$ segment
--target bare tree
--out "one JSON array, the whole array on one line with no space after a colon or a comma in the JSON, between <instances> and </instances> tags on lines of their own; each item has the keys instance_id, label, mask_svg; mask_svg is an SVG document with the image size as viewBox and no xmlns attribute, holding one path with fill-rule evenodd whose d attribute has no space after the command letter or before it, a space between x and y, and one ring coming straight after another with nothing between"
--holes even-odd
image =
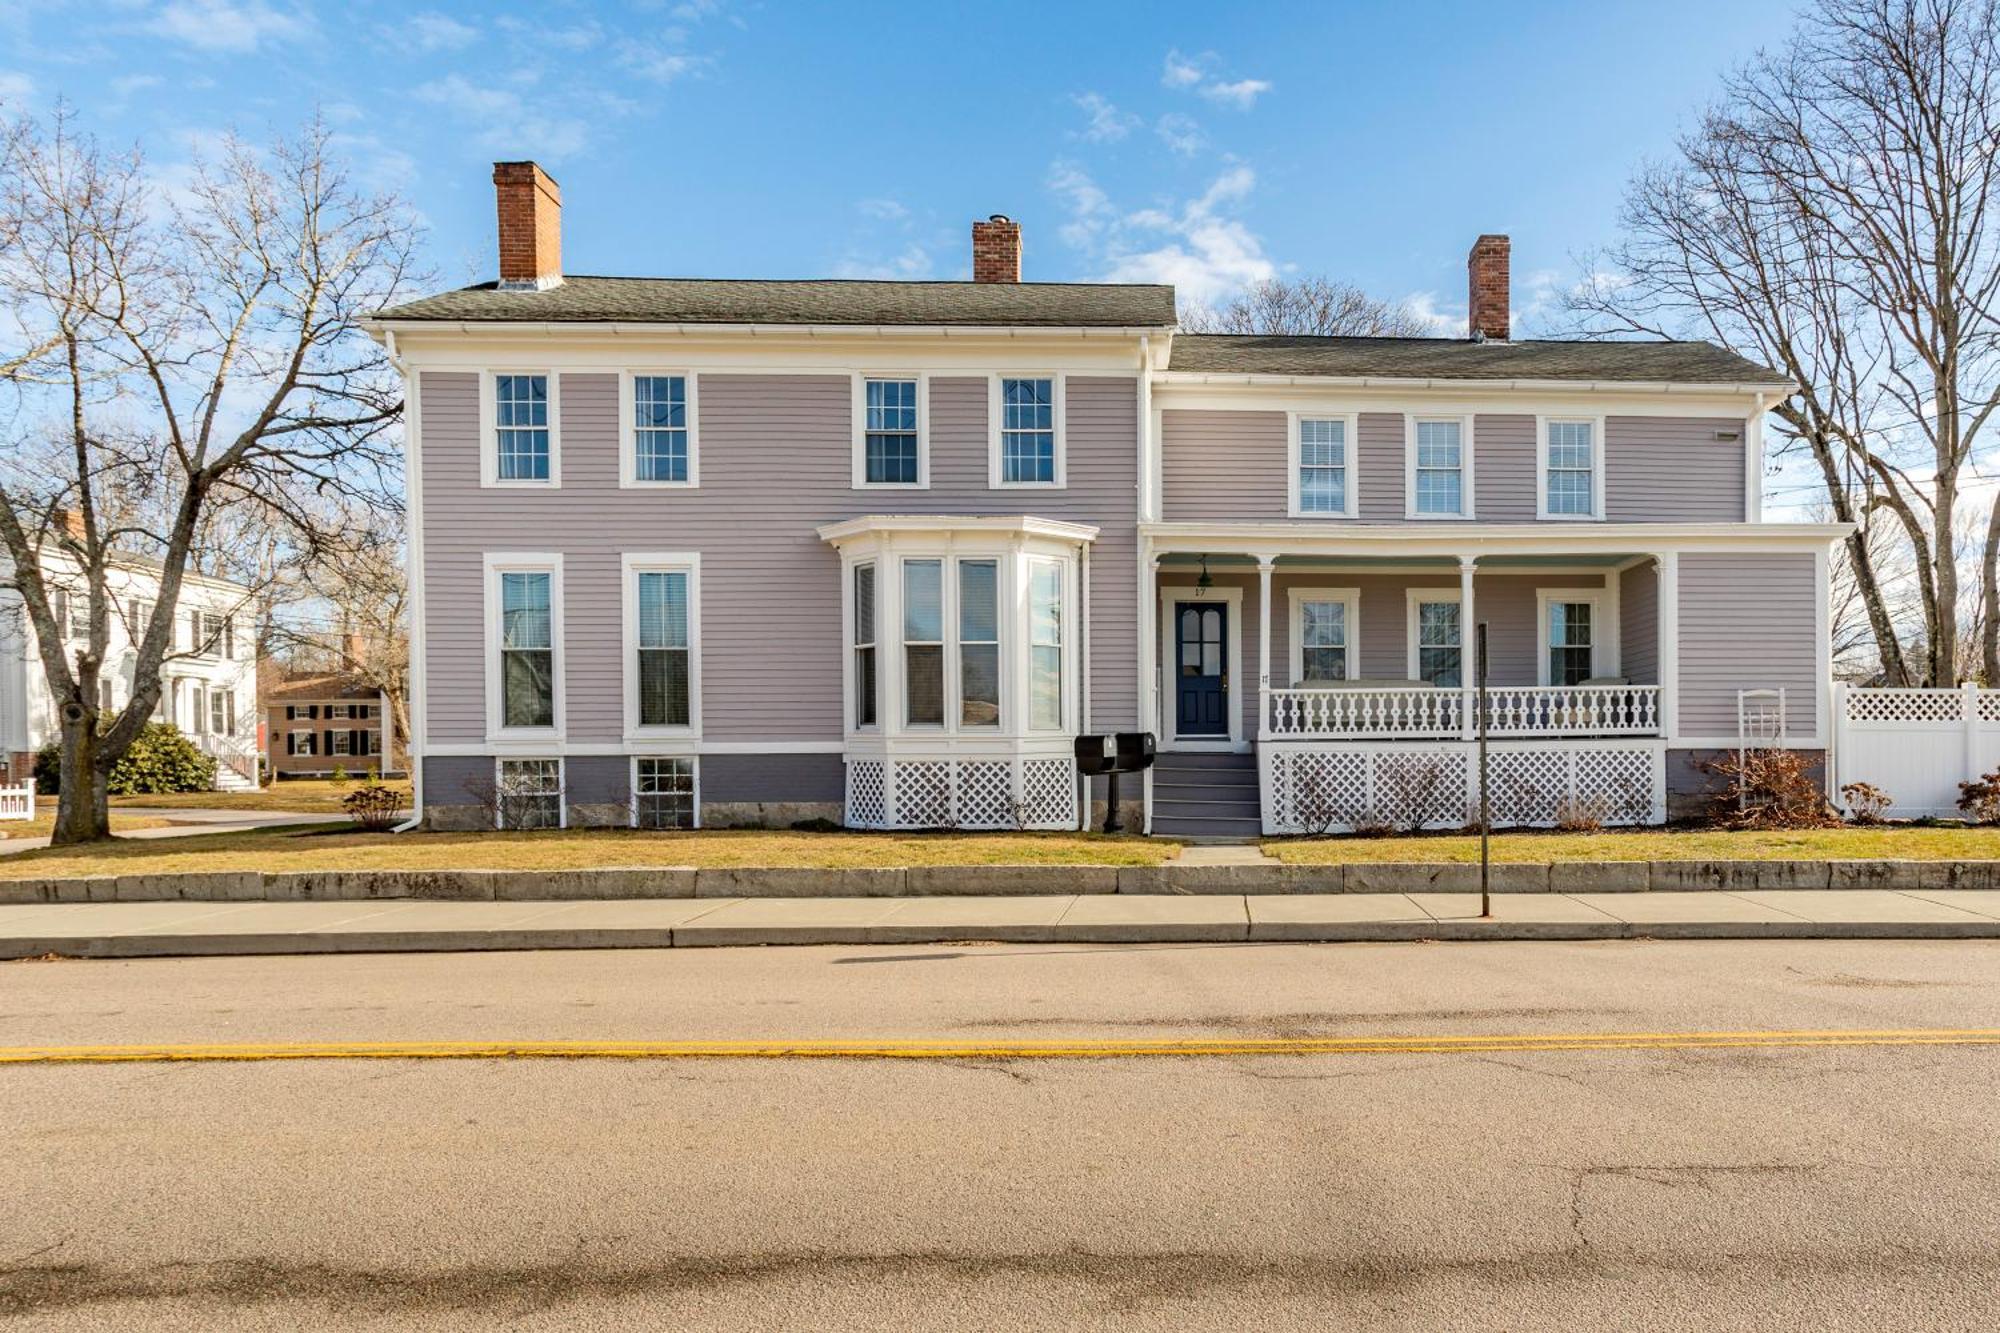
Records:
<instances>
[{"instance_id":1,"label":"bare tree","mask_svg":"<svg viewBox=\"0 0 2000 1333\"><path fill-rule=\"evenodd\" d=\"M1786 48L1757 58L1727 80L1723 99L1679 145L1676 160L1641 172L1627 195L1625 241L1596 265L1573 304L1598 329L1608 333L1701 334L1777 367L1802 384L1798 395L1774 407L1782 440L1809 453L1836 518L1863 524L1846 551L1887 682L1952 685L1959 675L1960 583L1954 548L1961 480L2000 397L2000 330L1993 302L2000 293L2000 238L1990 212L2000 181L1999 25L1993 0L1818 0ZM1923 661L1910 662L1877 578L1868 525L1889 522L1914 551ZM1989 522L1981 586L1992 603L2000 520L1999 508ZM1983 672L2000 681L2000 639L1988 617Z\"/></svg>"},{"instance_id":2,"label":"bare tree","mask_svg":"<svg viewBox=\"0 0 2000 1333\"><path fill-rule=\"evenodd\" d=\"M151 184L139 155L109 155L60 113L49 124L19 123L0 189L0 325L11 340L0 356L18 430L0 480L0 543L8 560L4 586L19 597L60 722L62 774L54 841L65 844L109 836L105 779L156 709L184 577L220 562L204 542L218 506L256 510L307 556L327 545L307 496L369 496L394 491L394 433L402 408L399 382L358 322L414 285L415 223L398 199L357 191L331 156L322 124L261 151L233 139L171 196ZM115 713L99 708L115 599L106 572L133 552L158 564L159 587L149 616L135 626L131 700ZM72 656L52 617L51 570L62 570L88 608L88 634Z\"/></svg>"},{"instance_id":3,"label":"bare tree","mask_svg":"<svg viewBox=\"0 0 2000 1333\"><path fill-rule=\"evenodd\" d=\"M1218 309L1193 304L1180 312L1181 327L1194 333L1343 336L1415 337L1435 334L1436 330L1409 305L1375 299L1356 287L1318 275L1291 280L1265 279Z\"/></svg>"}]
</instances>

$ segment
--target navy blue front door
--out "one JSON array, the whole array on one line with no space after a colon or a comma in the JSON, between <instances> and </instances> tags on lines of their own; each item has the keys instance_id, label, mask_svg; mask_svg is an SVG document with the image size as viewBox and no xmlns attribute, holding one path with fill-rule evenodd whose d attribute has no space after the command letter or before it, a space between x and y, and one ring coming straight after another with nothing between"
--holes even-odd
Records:
<instances>
[{"instance_id":1,"label":"navy blue front door","mask_svg":"<svg viewBox=\"0 0 2000 1333\"><path fill-rule=\"evenodd\" d=\"M1195 601L1175 603L1177 736L1228 736L1227 605L1213 602Z\"/></svg>"}]
</instances>

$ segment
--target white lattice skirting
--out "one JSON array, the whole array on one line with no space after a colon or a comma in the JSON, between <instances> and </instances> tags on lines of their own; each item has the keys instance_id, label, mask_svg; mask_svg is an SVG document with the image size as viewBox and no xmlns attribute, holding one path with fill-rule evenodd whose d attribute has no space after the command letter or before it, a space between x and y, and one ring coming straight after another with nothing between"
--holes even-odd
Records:
<instances>
[{"instance_id":1,"label":"white lattice skirting","mask_svg":"<svg viewBox=\"0 0 2000 1333\"><path fill-rule=\"evenodd\" d=\"M1274 834L1344 832L1367 826L1421 827L1440 830L1460 828L1478 817L1477 750L1470 743L1266 743L1258 747L1264 832ZM1665 745L1659 741L1494 742L1488 747L1492 821L1499 826L1554 826L1567 815L1586 816L1606 825L1658 824L1665 821Z\"/></svg>"},{"instance_id":2,"label":"white lattice skirting","mask_svg":"<svg viewBox=\"0 0 2000 1333\"><path fill-rule=\"evenodd\" d=\"M1075 762L1068 757L1001 757L908 759L848 759L846 766L846 822L852 828L1063 830L1077 827L1079 816Z\"/></svg>"}]
</instances>

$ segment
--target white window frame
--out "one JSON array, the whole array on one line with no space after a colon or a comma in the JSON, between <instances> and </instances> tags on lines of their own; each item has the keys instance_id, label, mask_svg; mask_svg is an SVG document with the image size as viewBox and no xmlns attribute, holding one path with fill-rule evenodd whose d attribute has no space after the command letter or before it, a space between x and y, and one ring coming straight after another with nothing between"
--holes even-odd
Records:
<instances>
[{"instance_id":1,"label":"white window frame","mask_svg":"<svg viewBox=\"0 0 2000 1333\"><path fill-rule=\"evenodd\" d=\"M1309 602L1338 602L1346 608L1345 680L1361 679L1358 667L1360 616L1360 592L1358 588L1295 587L1288 590L1289 634L1289 671L1284 688L1295 688L1303 676L1303 604Z\"/></svg>"},{"instance_id":2,"label":"white window frame","mask_svg":"<svg viewBox=\"0 0 2000 1333\"><path fill-rule=\"evenodd\" d=\"M1405 500L1406 518L1415 521L1473 521L1476 517L1475 444L1473 413L1418 412L1405 414ZM1419 511L1417 495L1417 443L1419 423L1454 422L1460 425L1461 435L1461 513L1428 513Z\"/></svg>"},{"instance_id":3,"label":"white window frame","mask_svg":"<svg viewBox=\"0 0 2000 1333\"><path fill-rule=\"evenodd\" d=\"M1289 517L1319 520L1353 520L1359 515L1359 487L1357 434L1359 413L1353 412L1316 412L1296 410L1288 413L1288 513ZM1344 453L1342 466L1345 474L1344 494L1345 508L1340 511L1307 510L1302 509L1302 424L1306 421L1343 421Z\"/></svg>"},{"instance_id":4,"label":"white window frame","mask_svg":"<svg viewBox=\"0 0 2000 1333\"><path fill-rule=\"evenodd\" d=\"M535 757L566 737L566 679L564 641L563 555L549 552L492 552L484 554L484 620L486 735L488 747L506 747L509 757ZM550 596L553 714L553 727L505 727L501 685L503 677L501 643L501 574L538 572L550 574Z\"/></svg>"},{"instance_id":5,"label":"white window frame","mask_svg":"<svg viewBox=\"0 0 2000 1333\"><path fill-rule=\"evenodd\" d=\"M1066 377L1063 372L1040 370L1016 370L989 374L988 401L989 454L988 483L990 489L1025 490L1066 490ZM1003 417L1002 382L1009 379L1046 379L1051 381L1051 402L1054 458L1053 481L1009 482L1002 480L1002 451Z\"/></svg>"},{"instance_id":6,"label":"white window frame","mask_svg":"<svg viewBox=\"0 0 2000 1333\"><path fill-rule=\"evenodd\" d=\"M859 371L852 375L851 406L851 488L857 490L927 490L930 486L929 374L925 372ZM916 482L868 482L867 477L866 441L867 433L867 403L866 384L871 381L916 382L917 478Z\"/></svg>"},{"instance_id":7,"label":"white window frame","mask_svg":"<svg viewBox=\"0 0 2000 1333\"><path fill-rule=\"evenodd\" d=\"M1456 587L1437 586L1433 587L1409 587L1406 592L1406 677L1414 685L1423 685L1420 670L1420 608L1422 604L1449 603L1458 605L1460 610L1461 688L1471 686L1474 666L1472 659L1475 631L1467 624L1464 612L1462 590Z\"/></svg>"},{"instance_id":8,"label":"white window frame","mask_svg":"<svg viewBox=\"0 0 2000 1333\"><path fill-rule=\"evenodd\" d=\"M329 720L349 720L351 716L350 705L343 703L331 703L326 706L325 717Z\"/></svg>"},{"instance_id":9,"label":"white window frame","mask_svg":"<svg viewBox=\"0 0 2000 1333\"><path fill-rule=\"evenodd\" d=\"M207 691L203 702L206 712L207 734L219 736L234 736L237 716L233 689L211 686ZM219 704L224 726L216 727L216 712Z\"/></svg>"},{"instance_id":10,"label":"white window frame","mask_svg":"<svg viewBox=\"0 0 2000 1333\"><path fill-rule=\"evenodd\" d=\"M897 689L895 724L899 733L921 735L944 735L956 733L958 712L953 706L957 699L955 632L957 601L954 552L947 547L939 550L923 549L897 550L892 561L897 586L894 648L897 654ZM914 563L936 563L939 567L939 599L940 637L934 641L908 638L908 566ZM940 658L941 717L939 723L910 721L909 650L912 646L930 646L935 642ZM881 591L878 580L878 624ZM878 699L878 720L882 715L881 703Z\"/></svg>"},{"instance_id":11,"label":"white window frame","mask_svg":"<svg viewBox=\"0 0 2000 1333\"><path fill-rule=\"evenodd\" d=\"M847 733L874 734L882 732L887 686L883 631L884 591L883 570L894 558L883 553L872 552L843 562L843 623L846 635L843 681L845 701L845 725ZM862 723L859 705L859 651L865 647L872 651L875 670L875 721ZM855 589L859 570L864 567L871 569L874 583L874 620L867 643L860 640L859 607Z\"/></svg>"},{"instance_id":12,"label":"white window frame","mask_svg":"<svg viewBox=\"0 0 2000 1333\"><path fill-rule=\"evenodd\" d=\"M568 815L566 758L560 754L552 754L545 752L495 755L493 769L496 794L504 782L504 764L509 761L547 761L556 763L557 786L555 792L558 808L557 829L566 829ZM505 831L503 816L504 800L497 795L493 812L496 831Z\"/></svg>"},{"instance_id":13,"label":"white window frame","mask_svg":"<svg viewBox=\"0 0 2000 1333\"><path fill-rule=\"evenodd\" d=\"M350 729L329 729L329 757L354 757L352 733Z\"/></svg>"},{"instance_id":14,"label":"white window frame","mask_svg":"<svg viewBox=\"0 0 2000 1333\"><path fill-rule=\"evenodd\" d=\"M628 552L621 555L622 646L621 671L623 682L625 740L636 743L664 739L699 739L701 735L701 673L700 554L696 552ZM638 576L642 573L685 573L688 587L689 721L686 725L641 724L637 659L639 640Z\"/></svg>"},{"instance_id":15,"label":"white window frame","mask_svg":"<svg viewBox=\"0 0 2000 1333\"><path fill-rule=\"evenodd\" d=\"M621 371L619 377L619 484L622 489L653 489L686 490L699 488L698 399L698 377L692 370L677 368L630 368ZM637 378L671 377L684 379L687 447L687 478L683 481L640 479L637 474L635 383Z\"/></svg>"},{"instance_id":16,"label":"white window frame","mask_svg":"<svg viewBox=\"0 0 2000 1333\"><path fill-rule=\"evenodd\" d=\"M288 733L292 738L287 757L304 757L315 758L320 757L317 753L317 730L310 728L290 729ZM302 740L304 748L300 748Z\"/></svg>"},{"instance_id":17,"label":"white window frame","mask_svg":"<svg viewBox=\"0 0 2000 1333\"><path fill-rule=\"evenodd\" d=\"M1019 601L1021 612L1019 660L1022 674L1021 706L1024 710L1018 730L1023 734L1060 734L1077 732L1071 694L1074 670L1072 646L1076 631L1073 609L1077 598L1075 563L1052 555L1030 554L1021 565ZM1034 649L1047 646L1057 647L1061 673L1058 682L1058 716L1054 725L1038 725L1034 718ZM1057 620L1059 640L1055 645L1038 644L1034 637L1033 584L1037 565L1049 565L1055 568L1059 601Z\"/></svg>"},{"instance_id":18,"label":"white window frame","mask_svg":"<svg viewBox=\"0 0 2000 1333\"><path fill-rule=\"evenodd\" d=\"M1567 588L1537 587L1536 592L1537 601L1536 668L1538 686L1554 686L1549 662L1551 623L1550 611L1553 604L1582 602L1592 604L1591 677L1616 674L1616 642L1610 631L1611 598L1605 588Z\"/></svg>"},{"instance_id":19,"label":"white window frame","mask_svg":"<svg viewBox=\"0 0 2000 1333\"><path fill-rule=\"evenodd\" d=\"M560 411L560 375L555 369L546 367L500 367L481 370L479 415L481 488L559 489L561 484ZM501 479L498 474L497 417L494 399L496 377L514 375L544 376L548 384L549 475L547 479Z\"/></svg>"},{"instance_id":20,"label":"white window frame","mask_svg":"<svg viewBox=\"0 0 2000 1333\"><path fill-rule=\"evenodd\" d=\"M1605 514L1605 420L1604 415L1574 414L1537 416L1536 491L1537 519L1553 521L1602 521ZM1592 487L1590 512L1582 514L1554 513L1549 508L1549 482L1550 426L1557 423L1590 425L1592 432Z\"/></svg>"},{"instance_id":21,"label":"white window frame","mask_svg":"<svg viewBox=\"0 0 2000 1333\"><path fill-rule=\"evenodd\" d=\"M643 761L675 760L688 762L692 767L690 829L701 829L701 764L699 756L688 752L673 753L649 752L630 756L628 765L629 821L631 827L640 829L638 776L639 764Z\"/></svg>"}]
</instances>

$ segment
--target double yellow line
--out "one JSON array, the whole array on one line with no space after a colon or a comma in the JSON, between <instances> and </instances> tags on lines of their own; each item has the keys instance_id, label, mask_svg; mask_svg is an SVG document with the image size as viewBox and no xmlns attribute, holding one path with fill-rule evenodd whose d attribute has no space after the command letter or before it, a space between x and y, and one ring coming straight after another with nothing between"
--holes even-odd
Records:
<instances>
[{"instance_id":1,"label":"double yellow line","mask_svg":"<svg viewBox=\"0 0 2000 1333\"><path fill-rule=\"evenodd\" d=\"M104 1045L0 1047L0 1065L334 1060L679 1059L1029 1060L1239 1056L1305 1056L1455 1054L1556 1051L2000 1045L2000 1029L1871 1030L1362 1036L956 1042L932 1039L788 1041L780 1040L628 1042L581 1040Z\"/></svg>"}]
</instances>

